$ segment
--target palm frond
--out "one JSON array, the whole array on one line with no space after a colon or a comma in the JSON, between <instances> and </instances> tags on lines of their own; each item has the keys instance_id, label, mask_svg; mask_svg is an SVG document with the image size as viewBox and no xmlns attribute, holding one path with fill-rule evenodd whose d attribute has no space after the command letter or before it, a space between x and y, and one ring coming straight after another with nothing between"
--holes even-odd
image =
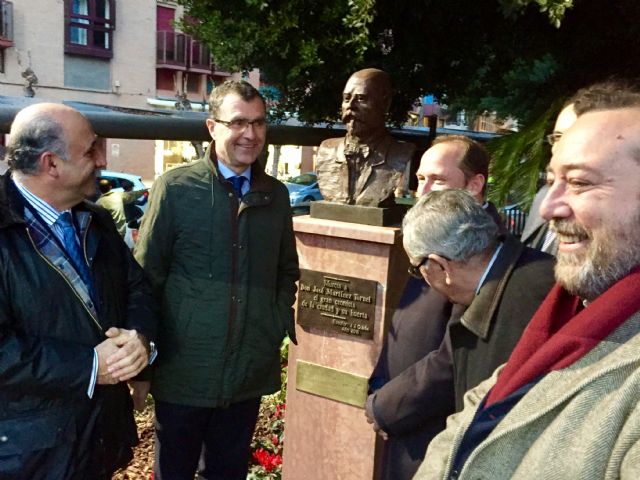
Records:
<instances>
[{"instance_id":1,"label":"palm frond","mask_svg":"<svg viewBox=\"0 0 640 480\"><path fill-rule=\"evenodd\" d=\"M497 205L502 206L509 203L519 203L523 209L528 210L539 185L539 179L549 160L551 154L549 146L544 142L545 134L549 132L562 103L558 101L540 114L528 125L518 132L512 133L491 141L486 145L492 157L492 162L490 173L489 199Z\"/></svg>"}]
</instances>

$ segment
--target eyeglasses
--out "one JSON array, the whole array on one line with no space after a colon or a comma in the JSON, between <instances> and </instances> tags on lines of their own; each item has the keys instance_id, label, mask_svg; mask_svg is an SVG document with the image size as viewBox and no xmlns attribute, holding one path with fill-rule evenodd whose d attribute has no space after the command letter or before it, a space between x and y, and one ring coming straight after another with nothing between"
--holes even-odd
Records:
<instances>
[{"instance_id":1,"label":"eyeglasses","mask_svg":"<svg viewBox=\"0 0 640 480\"><path fill-rule=\"evenodd\" d=\"M424 278L420 270L420 268L424 265L429 261L429 257L427 256L421 260L417 265L411 265L408 267L408 271L409 275L415 278L423 280Z\"/></svg>"},{"instance_id":2,"label":"eyeglasses","mask_svg":"<svg viewBox=\"0 0 640 480\"><path fill-rule=\"evenodd\" d=\"M448 257L435 252L425 256L417 265L410 265L408 268L408 274L415 278L425 280L420 270L421 267L424 266L428 269L428 265L429 257L432 254L437 255L443 259L449 262L452 260Z\"/></svg>"},{"instance_id":3,"label":"eyeglasses","mask_svg":"<svg viewBox=\"0 0 640 480\"><path fill-rule=\"evenodd\" d=\"M545 139L548 144L552 146L558 142L562 137L562 133L560 132L553 132L553 133L546 135Z\"/></svg>"},{"instance_id":4,"label":"eyeglasses","mask_svg":"<svg viewBox=\"0 0 640 480\"><path fill-rule=\"evenodd\" d=\"M228 128L235 131L245 131L248 126L250 125L257 129L261 129L266 127L267 121L265 118L259 118L251 121L243 118L236 119L229 121L214 118L214 121L220 123L224 125Z\"/></svg>"}]
</instances>

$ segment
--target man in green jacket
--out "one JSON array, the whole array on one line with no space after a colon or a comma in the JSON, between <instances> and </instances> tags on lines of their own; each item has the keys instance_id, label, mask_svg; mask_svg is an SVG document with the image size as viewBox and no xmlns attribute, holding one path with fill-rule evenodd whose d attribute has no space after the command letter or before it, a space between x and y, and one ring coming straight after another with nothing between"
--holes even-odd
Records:
<instances>
[{"instance_id":1,"label":"man in green jacket","mask_svg":"<svg viewBox=\"0 0 640 480\"><path fill-rule=\"evenodd\" d=\"M293 306L299 272L287 189L283 184L265 173L256 160L264 145L266 133L265 103L256 89L246 82L229 81L215 88L210 98L210 115L206 122L213 140L203 159L171 170L156 181L151 193L149 207L142 223L135 255L149 276L162 313L158 343L164 353L157 363L151 385L156 407L156 441L155 478L159 480L193 479L197 469L202 479L246 479L250 444L262 395L273 393L280 388L279 346L286 333L295 342ZM145 395L149 386L138 384L138 395Z\"/></svg>"}]
</instances>

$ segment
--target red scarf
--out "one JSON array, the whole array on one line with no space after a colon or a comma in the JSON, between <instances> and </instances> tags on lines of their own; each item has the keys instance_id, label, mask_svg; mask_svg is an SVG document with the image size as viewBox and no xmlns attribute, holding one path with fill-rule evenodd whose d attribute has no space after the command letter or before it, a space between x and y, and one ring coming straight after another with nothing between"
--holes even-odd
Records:
<instances>
[{"instance_id":1,"label":"red scarf","mask_svg":"<svg viewBox=\"0 0 640 480\"><path fill-rule=\"evenodd\" d=\"M571 295L557 284L552 289L536 312L513 351L496 384L489 393L485 407L505 398L526 384L551 371L567 367L585 355L626 320L640 309L640 267L636 267L631 273L616 283L582 310L578 312L580 298Z\"/></svg>"}]
</instances>

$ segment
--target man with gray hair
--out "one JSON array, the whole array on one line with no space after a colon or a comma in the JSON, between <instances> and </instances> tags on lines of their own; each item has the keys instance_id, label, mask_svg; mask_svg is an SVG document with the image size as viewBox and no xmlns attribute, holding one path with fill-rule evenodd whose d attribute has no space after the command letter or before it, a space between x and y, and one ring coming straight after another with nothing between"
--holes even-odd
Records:
<instances>
[{"instance_id":1,"label":"man with gray hair","mask_svg":"<svg viewBox=\"0 0 640 480\"><path fill-rule=\"evenodd\" d=\"M447 416L454 412L455 404L453 394L452 362L447 347L443 342L453 307L446 297L428 286L420 275L416 278L407 274L407 281L399 303L394 313L375 368L369 379L370 393L365 406L365 415L376 431L386 438L382 477L386 480L408 480L414 475L423 457L430 440L445 427ZM485 199L486 184L489 174L490 156L484 147L476 141L460 135L439 136L423 155L416 173L419 195L424 195L430 191L457 188L467 190L499 226L501 222L497 209ZM428 410L422 407L426 402L431 406Z\"/></svg>"},{"instance_id":2,"label":"man with gray hair","mask_svg":"<svg viewBox=\"0 0 640 480\"><path fill-rule=\"evenodd\" d=\"M12 124L6 158L11 169L0 181L0 375L0 479L111 479L112 473L130 460L137 437L130 395L125 381L136 375L147 365L155 333L155 325L150 288L141 269L120 237L108 212L84 199L96 193L96 171L106 167L103 145L84 116L72 108L59 104L40 103L20 110Z\"/></svg>"},{"instance_id":3,"label":"man with gray hair","mask_svg":"<svg viewBox=\"0 0 640 480\"><path fill-rule=\"evenodd\" d=\"M462 394L488 377L496 367L506 360L532 315L553 284L553 256L525 247L513 235L500 235L498 227L487 213L467 191L452 189L431 192L421 198L407 214L403 222L403 243L410 260L412 272L424 278L432 288L443 294L453 303L461 307L458 318L450 322L445 341L450 345L453 364L456 411L462 407ZM430 408L426 402L424 408Z\"/></svg>"}]
</instances>

